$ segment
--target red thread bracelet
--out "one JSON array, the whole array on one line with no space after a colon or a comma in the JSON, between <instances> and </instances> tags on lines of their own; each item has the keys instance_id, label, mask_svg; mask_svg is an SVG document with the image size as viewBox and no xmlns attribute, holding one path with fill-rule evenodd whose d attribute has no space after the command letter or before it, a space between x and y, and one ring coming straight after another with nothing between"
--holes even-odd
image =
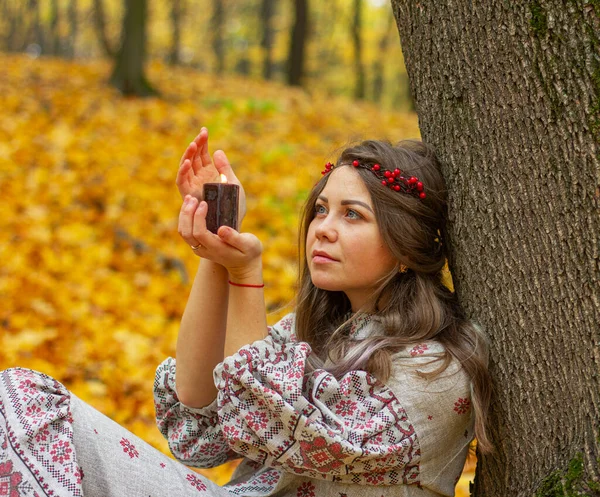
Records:
<instances>
[{"instance_id":1,"label":"red thread bracelet","mask_svg":"<svg viewBox=\"0 0 600 497\"><path fill-rule=\"evenodd\" d=\"M245 284L243 284L235 283L230 280L228 280L229 284L240 287L262 288L265 286L264 283L259 285Z\"/></svg>"}]
</instances>

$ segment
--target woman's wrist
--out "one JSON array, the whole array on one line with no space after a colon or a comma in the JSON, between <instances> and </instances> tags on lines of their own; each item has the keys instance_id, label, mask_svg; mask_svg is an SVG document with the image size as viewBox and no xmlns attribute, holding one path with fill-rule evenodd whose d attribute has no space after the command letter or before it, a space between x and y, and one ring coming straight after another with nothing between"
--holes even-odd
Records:
<instances>
[{"instance_id":1,"label":"woman's wrist","mask_svg":"<svg viewBox=\"0 0 600 497\"><path fill-rule=\"evenodd\" d=\"M256 262L240 268L229 269L229 282L235 286L236 284L245 286L250 285L263 285L262 260L259 258Z\"/></svg>"}]
</instances>

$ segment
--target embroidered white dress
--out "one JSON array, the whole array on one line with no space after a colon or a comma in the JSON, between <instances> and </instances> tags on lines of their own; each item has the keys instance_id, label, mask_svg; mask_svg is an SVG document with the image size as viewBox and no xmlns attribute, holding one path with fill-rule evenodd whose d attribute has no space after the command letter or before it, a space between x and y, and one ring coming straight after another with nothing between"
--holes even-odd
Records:
<instances>
[{"instance_id":1,"label":"embroidered white dress","mask_svg":"<svg viewBox=\"0 0 600 497\"><path fill-rule=\"evenodd\" d=\"M294 332L294 314L289 314L270 329L267 337L243 348L217 366L213 372L218 395L211 405L201 408L191 408L179 402L175 388L176 361L170 357L157 368L155 391L157 422L175 457L184 464L203 468L216 466L232 458L244 457L231 482L224 487L233 494L247 496L339 496L356 497L454 495L454 489L462 470L473 433L469 379L455 361L443 373L428 381L415 374L416 370L429 371L438 367L442 346L434 341L421 343L394 356L392 378L384 385L365 371L351 371L338 380L322 369L305 376L306 359L311 349L307 343L297 341ZM376 331L377 323L366 316L353 326L350 334L357 340Z\"/></svg>"},{"instance_id":2,"label":"embroidered white dress","mask_svg":"<svg viewBox=\"0 0 600 497\"><path fill-rule=\"evenodd\" d=\"M394 356L392 378L384 385L363 371L352 371L338 380L321 369L305 377L305 363L311 347L295 339L293 313L269 329L268 337L244 347L217 366L213 372L219 395L211 405L196 410L179 403L175 389L176 360L168 357L156 370L154 393L158 425L178 462L158 451L68 391L60 382L46 374L23 368L0 370L0 494L12 497L87 497L240 496L317 497L452 496L473 434L469 380L454 361L446 371L430 382L414 374L417 369L427 371L438 366L430 362L444 352L438 342L424 342ZM217 466L230 458L243 458L231 482L222 488L189 468ZM356 324L351 334L358 339L378 330L368 317Z\"/></svg>"}]
</instances>

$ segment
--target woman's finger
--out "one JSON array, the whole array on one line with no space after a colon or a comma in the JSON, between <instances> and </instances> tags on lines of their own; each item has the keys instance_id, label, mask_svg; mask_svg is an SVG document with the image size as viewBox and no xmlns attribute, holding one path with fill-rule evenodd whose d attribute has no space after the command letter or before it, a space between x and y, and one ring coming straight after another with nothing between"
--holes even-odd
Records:
<instances>
[{"instance_id":1,"label":"woman's finger","mask_svg":"<svg viewBox=\"0 0 600 497\"><path fill-rule=\"evenodd\" d=\"M184 152L184 153L181 158L180 163L180 167L186 159L192 159L197 150L198 146L196 142L192 141L188 146Z\"/></svg>"},{"instance_id":2,"label":"woman's finger","mask_svg":"<svg viewBox=\"0 0 600 497\"><path fill-rule=\"evenodd\" d=\"M195 175L204 167L212 165L212 160L208 151L208 132L207 128L203 127L198 135L195 140L197 150L193 158L192 163L192 167Z\"/></svg>"},{"instance_id":3,"label":"woman's finger","mask_svg":"<svg viewBox=\"0 0 600 497\"><path fill-rule=\"evenodd\" d=\"M199 151L202 162L203 165L207 165L212 164L212 160L209 152L208 145L208 129L203 127L201 131L202 137L202 142L201 140L202 145L199 147Z\"/></svg>"},{"instance_id":4,"label":"woman's finger","mask_svg":"<svg viewBox=\"0 0 600 497\"><path fill-rule=\"evenodd\" d=\"M193 237L193 219L197 204L197 199L190 195L186 195L180 211L179 218L178 231L180 235L190 246L195 246L200 242Z\"/></svg>"},{"instance_id":5,"label":"woman's finger","mask_svg":"<svg viewBox=\"0 0 600 497\"><path fill-rule=\"evenodd\" d=\"M221 226L218 231L219 238L232 247L238 250L244 254L244 256L253 257L261 253L262 251L262 245L259 239L255 235L248 233L240 233L231 227Z\"/></svg>"},{"instance_id":6,"label":"woman's finger","mask_svg":"<svg viewBox=\"0 0 600 497\"><path fill-rule=\"evenodd\" d=\"M193 219L193 228L192 235L194 239L200 241L198 242L206 241L207 235L209 233L206 227L206 218L208 207L206 201L201 201L196 209Z\"/></svg>"},{"instance_id":7,"label":"woman's finger","mask_svg":"<svg viewBox=\"0 0 600 497\"><path fill-rule=\"evenodd\" d=\"M180 190L184 187L189 183L189 179L188 174L191 168L191 161L187 158L180 166L176 178L176 184Z\"/></svg>"},{"instance_id":8,"label":"woman's finger","mask_svg":"<svg viewBox=\"0 0 600 497\"><path fill-rule=\"evenodd\" d=\"M234 173L232 168L224 151L218 149L214 154L214 164L218 172L226 176L229 183L234 183L239 184L239 181Z\"/></svg>"}]
</instances>

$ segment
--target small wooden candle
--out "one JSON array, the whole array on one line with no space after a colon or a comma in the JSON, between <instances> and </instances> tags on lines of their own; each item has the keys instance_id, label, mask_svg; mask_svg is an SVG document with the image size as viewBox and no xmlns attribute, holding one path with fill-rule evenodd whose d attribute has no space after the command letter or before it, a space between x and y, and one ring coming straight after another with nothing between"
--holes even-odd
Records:
<instances>
[{"instance_id":1,"label":"small wooden candle","mask_svg":"<svg viewBox=\"0 0 600 497\"><path fill-rule=\"evenodd\" d=\"M225 176L221 174L221 183L206 183L204 186L204 199L208 205L208 210L206 220L207 229L216 234L220 226L228 226L238 230L238 210L239 186L234 184L228 184Z\"/></svg>"}]
</instances>

